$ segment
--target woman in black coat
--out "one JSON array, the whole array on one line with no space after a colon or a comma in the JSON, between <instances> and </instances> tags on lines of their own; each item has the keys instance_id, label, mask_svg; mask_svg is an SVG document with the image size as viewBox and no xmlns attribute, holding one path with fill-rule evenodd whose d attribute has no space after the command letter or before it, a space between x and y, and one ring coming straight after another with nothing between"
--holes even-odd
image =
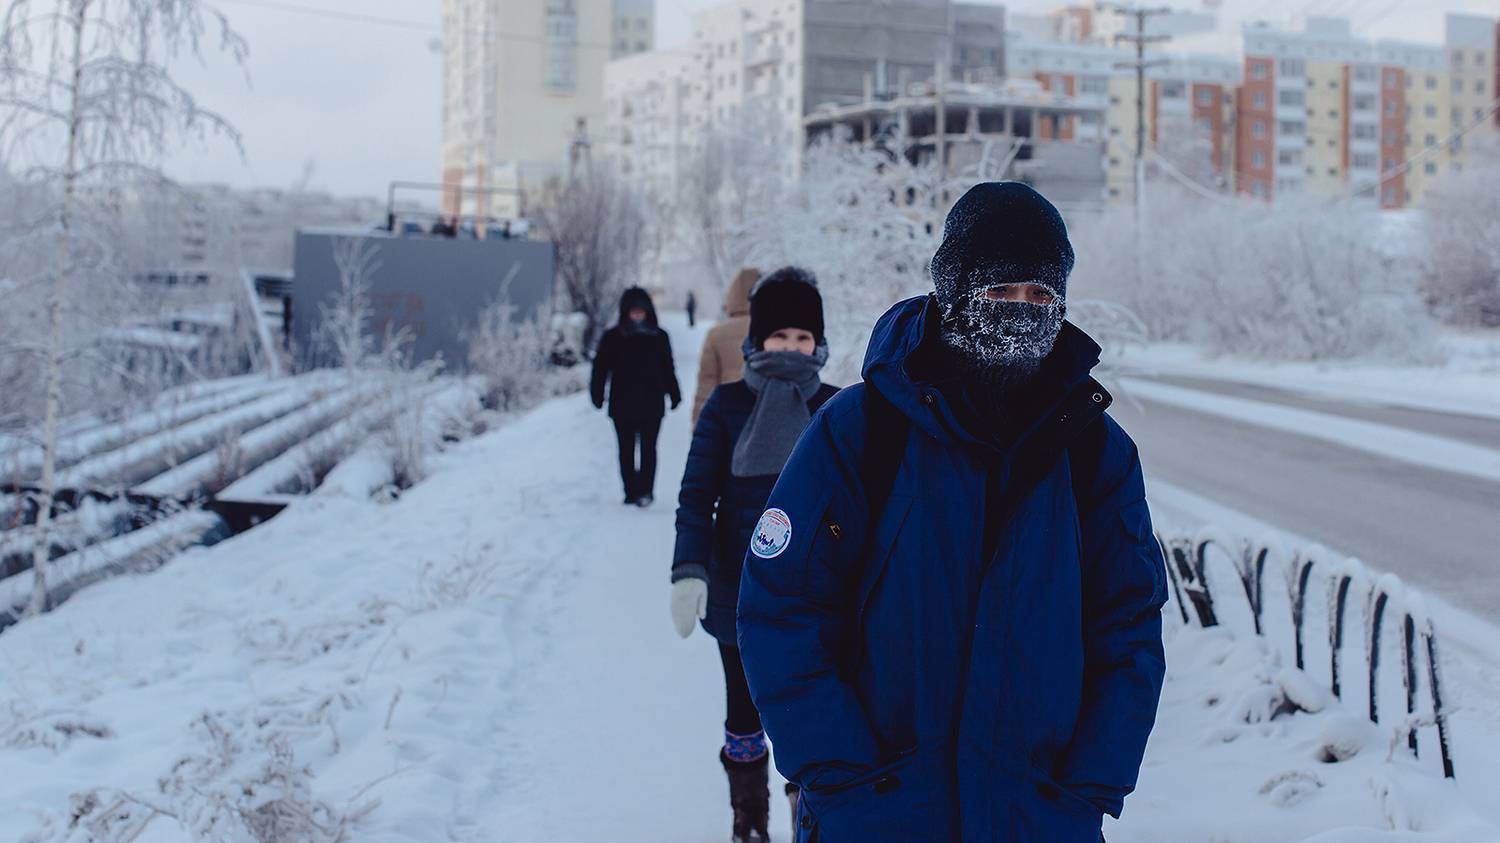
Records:
<instances>
[{"instance_id":1,"label":"woman in black coat","mask_svg":"<svg viewBox=\"0 0 1500 843\"><path fill-rule=\"evenodd\" d=\"M594 358L591 382L591 396L596 409L604 407L608 382L609 417L613 420L618 438L620 467L626 504L647 507L653 502L657 442L666 398L675 411L681 400L668 334L658 326L656 313L650 295L641 288L631 287L621 295L619 322L602 335Z\"/></svg>"},{"instance_id":2,"label":"woman in black coat","mask_svg":"<svg viewBox=\"0 0 1500 843\"><path fill-rule=\"evenodd\" d=\"M727 714L720 760L729 777L736 843L766 840L769 805L767 748L759 714L750 697L737 647L735 617L741 570L754 533L761 533L776 541L764 507L793 446L815 412L839 390L820 381L819 373L827 359L821 298L811 274L792 266L767 275L751 290L749 335L744 343L744 379L716 387L705 403L696 425L680 492L672 576L671 612L679 634L687 638L698 621L718 642L726 687Z\"/></svg>"}]
</instances>

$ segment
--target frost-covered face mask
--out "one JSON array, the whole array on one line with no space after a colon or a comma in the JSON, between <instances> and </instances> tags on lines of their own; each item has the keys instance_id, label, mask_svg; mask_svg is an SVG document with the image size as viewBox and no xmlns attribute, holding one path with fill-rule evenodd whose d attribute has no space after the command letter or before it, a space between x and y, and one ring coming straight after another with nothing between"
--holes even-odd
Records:
<instances>
[{"instance_id":1,"label":"frost-covered face mask","mask_svg":"<svg viewBox=\"0 0 1500 843\"><path fill-rule=\"evenodd\" d=\"M940 285L939 292L944 308L941 330L944 343L959 353L968 368L1002 383L1022 381L1034 374L1051 349L1060 331L1065 314L1064 302L1054 286L1043 281L1016 281L1013 274L1000 267L971 273L962 284Z\"/></svg>"}]
</instances>

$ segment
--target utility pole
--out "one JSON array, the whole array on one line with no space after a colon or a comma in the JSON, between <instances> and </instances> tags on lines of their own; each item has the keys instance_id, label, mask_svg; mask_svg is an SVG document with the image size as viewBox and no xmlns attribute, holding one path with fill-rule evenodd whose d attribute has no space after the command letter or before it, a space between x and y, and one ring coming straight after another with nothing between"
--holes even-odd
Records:
<instances>
[{"instance_id":1,"label":"utility pole","mask_svg":"<svg viewBox=\"0 0 1500 843\"><path fill-rule=\"evenodd\" d=\"M1135 61L1115 63L1115 68L1134 69L1136 78L1136 145L1134 163L1134 221L1137 283L1144 277L1145 178L1145 73L1148 68L1167 64L1166 59L1148 60L1144 56L1148 44L1163 43L1170 40L1170 35L1150 35L1146 33L1147 22L1153 17L1171 13L1173 9L1166 7L1143 7L1138 4L1101 3L1098 8L1135 18L1135 32L1116 34L1115 43L1128 42L1135 44Z\"/></svg>"},{"instance_id":2,"label":"utility pole","mask_svg":"<svg viewBox=\"0 0 1500 843\"><path fill-rule=\"evenodd\" d=\"M1148 61L1145 57L1147 45L1169 41L1170 35L1146 35L1147 22L1150 18L1171 13L1173 9L1166 7L1145 7L1113 3L1100 5L1099 9L1112 11L1122 16L1135 17L1135 29L1134 33L1122 33L1115 36L1115 43L1127 42L1135 44L1136 56L1134 61L1116 63L1115 68L1135 70L1136 79L1136 137L1134 182L1136 211L1139 216L1143 207L1144 197L1145 117L1145 72L1149 67L1165 65L1168 61L1161 59Z\"/></svg>"},{"instance_id":3,"label":"utility pole","mask_svg":"<svg viewBox=\"0 0 1500 843\"><path fill-rule=\"evenodd\" d=\"M587 124L587 118L579 116L576 120L574 135L569 145L569 182L575 181L578 164L582 162L585 169L585 175L591 175L591 142L588 135Z\"/></svg>"}]
</instances>

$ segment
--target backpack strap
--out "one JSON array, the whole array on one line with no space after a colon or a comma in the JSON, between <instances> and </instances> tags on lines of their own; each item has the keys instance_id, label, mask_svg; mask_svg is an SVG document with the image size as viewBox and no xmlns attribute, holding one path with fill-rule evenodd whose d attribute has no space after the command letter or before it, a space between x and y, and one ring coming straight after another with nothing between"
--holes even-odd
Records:
<instances>
[{"instance_id":1,"label":"backpack strap","mask_svg":"<svg viewBox=\"0 0 1500 843\"><path fill-rule=\"evenodd\" d=\"M860 467L860 474L866 493L871 533L884 510L890 496L906 450L912 422L869 382L865 381L863 410L865 427L864 446Z\"/></svg>"}]
</instances>

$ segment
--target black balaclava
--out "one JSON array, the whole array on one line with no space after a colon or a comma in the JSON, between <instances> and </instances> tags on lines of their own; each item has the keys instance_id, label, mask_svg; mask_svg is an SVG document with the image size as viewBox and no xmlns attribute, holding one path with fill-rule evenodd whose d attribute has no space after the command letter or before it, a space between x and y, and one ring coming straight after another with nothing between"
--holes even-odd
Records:
<instances>
[{"instance_id":1,"label":"black balaclava","mask_svg":"<svg viewBox=\"0 0 1500 843\"><path fill-rule=\"evenodd\" d=\"M943 241L930 263L942 317L941 336L953 360L969 381L991 395L1031 381L1054 344L1065 315L1066 284L1075 260L1062 217L1053 205L1028 185L1017 182L988 182L975 185L953 206L945 221ZM1053 291L1056 300L1051 305L987 300L982 294L990 287L1013 283L1036 283Z\"/></svg>"}]
</instances>

